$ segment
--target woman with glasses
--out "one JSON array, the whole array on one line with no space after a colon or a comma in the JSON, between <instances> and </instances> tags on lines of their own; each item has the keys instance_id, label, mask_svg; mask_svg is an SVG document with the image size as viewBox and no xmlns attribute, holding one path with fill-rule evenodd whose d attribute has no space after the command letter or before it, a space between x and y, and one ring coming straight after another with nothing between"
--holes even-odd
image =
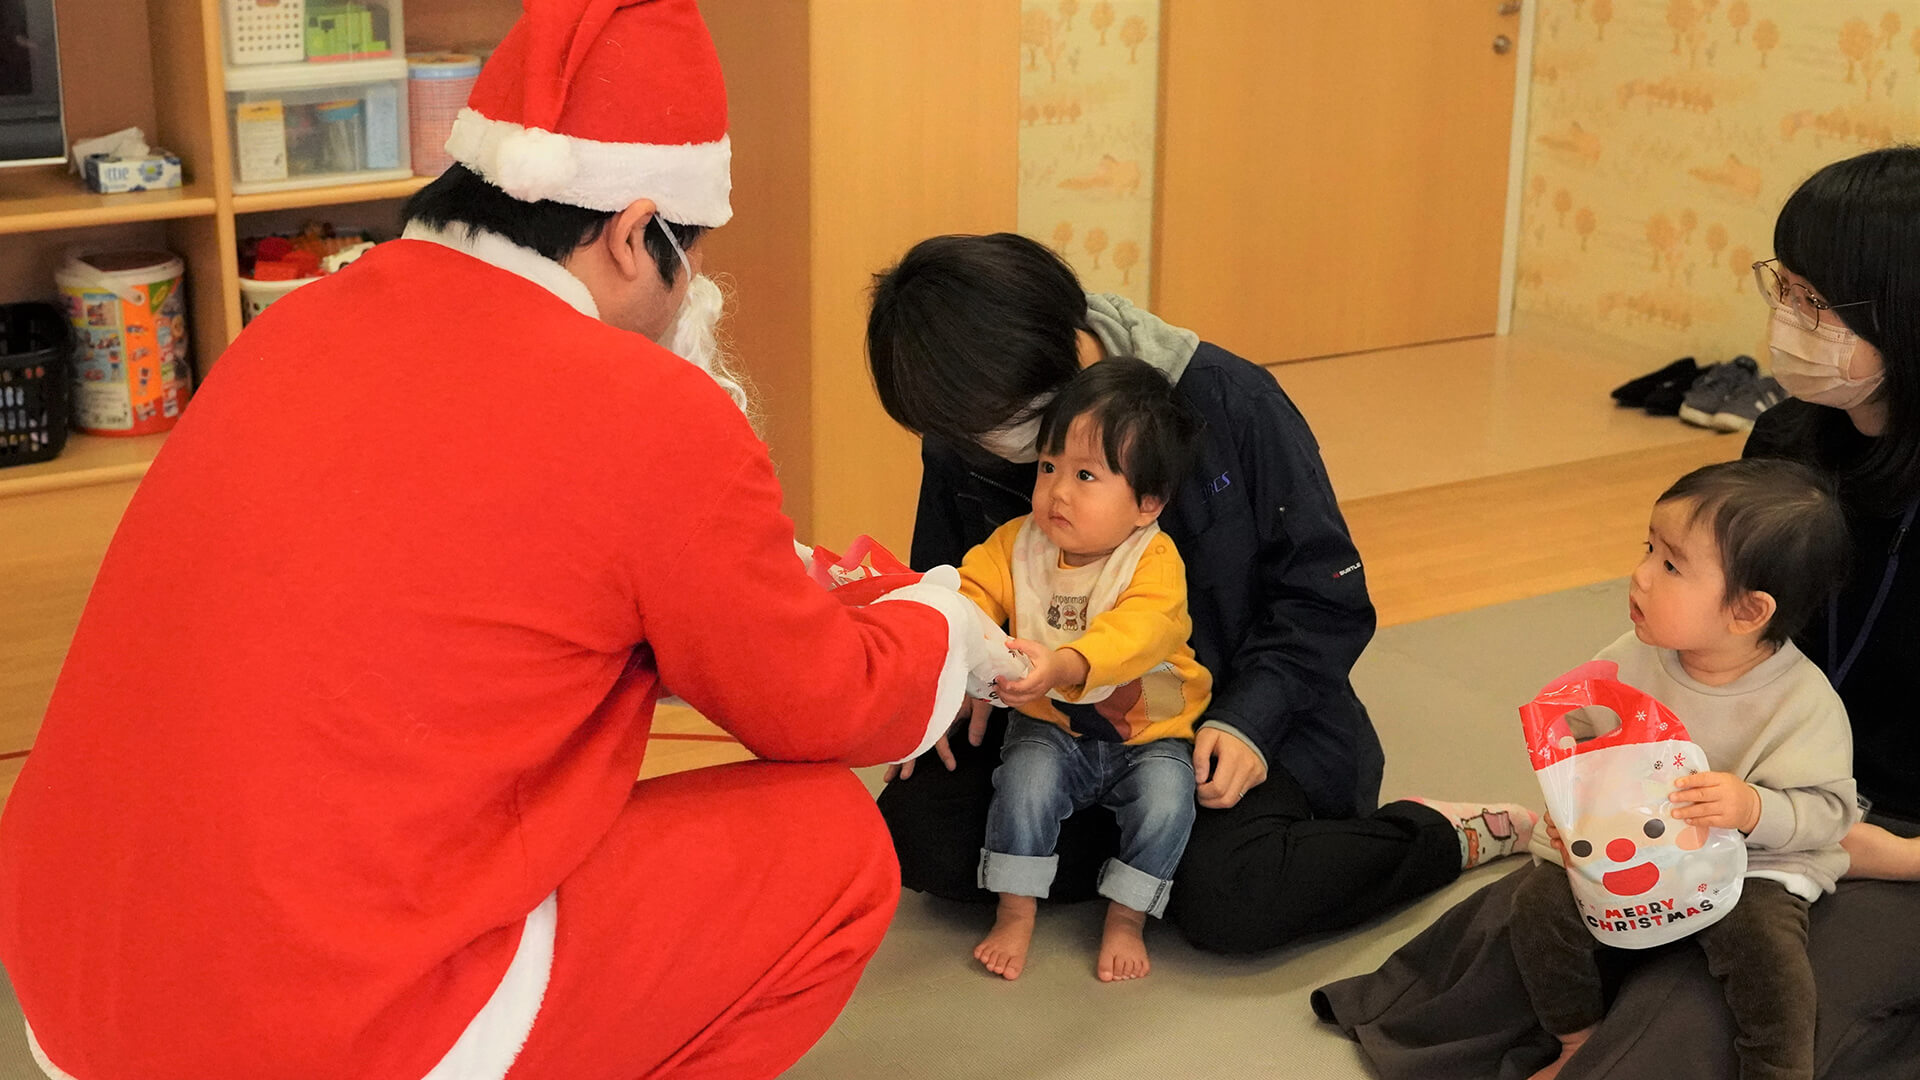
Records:
<instances>
[{"instance_id":1,"label":"woman with glasses","mask_svg":"<svg viewBox=\"0 0 1920 1080\"><path fill-rule=\"evenodd\" d=\"M1845 590L1797 644L1823 668L1848 707L1854 734L1856 776L1870 813L1846 840L1856 878L1920 880L1920 753L1908 676L1920 665L1920 555L1901 573L1902 550L1920 504L1920 216L1920 148L1894 148L1831 164L1801 186L1782 211L1775 230L1775 258L1755 265L1757 280L1772 309L1769 339L1774 374L1793 399L1762 415L1745 449L1746 456L1792 457L1832 476L1848 510L1855 548L1853 575Z\"/></svg>"},{"instance_id":2,"label":"woman with glasses","mask_svg":"<svg viewBox=\"0 0 1920 1080\"><path fill-rule=\"evenodd\" d=\"M1811 909L1807 942L1819 993L1815 1076L1837 1080L1912 1080L1920 1071L1920 846L1920 577L1920 552L1901 560L1920 502L1920 146L1876 151L1827 166L1792 194L1775 224L1774 257L1753 266L1768 309L1772 374L1792 397L1758 419L1744 453L1798 460L1833 478L1853 532L1850 583L1795 640L1838 690L1850 714L1859 791L1873 806L1843 842L1853 859L1848 881ZM1552 1060L1559 1046L1532 1018L1506 926L1522 874L1514 874L1460 903L1373 973L1325 987L1314 995L1315 1011L1361 1041L1383 1080L1524 1075ZM1663 950L1632 958L1600 1027L1560 1075L1562 1080L1702 1080L1736 1075L1732 1022L1699 950Z\"/></svg>"}]
</instances>

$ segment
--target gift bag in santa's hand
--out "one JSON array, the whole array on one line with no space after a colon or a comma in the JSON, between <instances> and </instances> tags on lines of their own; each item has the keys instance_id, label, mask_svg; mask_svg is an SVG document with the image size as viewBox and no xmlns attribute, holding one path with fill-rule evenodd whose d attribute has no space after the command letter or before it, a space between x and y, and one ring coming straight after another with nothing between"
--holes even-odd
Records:
<instances>
[{"instance_id":1,"label":"gift bag in santa's hand","mask_svg":"<svg viewBox=\"0 0 1920 1080\"><path fill-rule=\"evenodd\" d=\"M1561 839L1561 849L1575 900L1591 932L1602 944L1629 949L1649 948L1682 938L1721 919L1739 899L1747 863L1746 843L1739 831L1690 825L1673 817L1674 780L1710 768L1703 750L1691 740L1681 720L1651 695L1617 680L1617 664L1594 660L1557 679L1520 710L1533 767ZM1609 709L1620 719L1618 728L1587 738L1580 737L1599 709Z\"/></svg>"},{"instance_id":2,"label":"gift bag in santa's hand","mask_svg":"<svg viewBox=\"0 0 1920 1080\"><path fill-rule=\"evenodd\" d=\"M894 590L932 578L914 571L871 537L862 534L842 557L821 546L810 547L796 543L796 551L812 577L848 606L863 606ZM1002 705L992 680L998 676L1017 681L1032 668L1025 656L1007 646L1008 635L976 608L970 608L976 616L973 631L984 645L988 662L968 674L967 695ZM951 567L936 568L941 586L958 589L960 581Z\"/></svg>"}]
</instances>

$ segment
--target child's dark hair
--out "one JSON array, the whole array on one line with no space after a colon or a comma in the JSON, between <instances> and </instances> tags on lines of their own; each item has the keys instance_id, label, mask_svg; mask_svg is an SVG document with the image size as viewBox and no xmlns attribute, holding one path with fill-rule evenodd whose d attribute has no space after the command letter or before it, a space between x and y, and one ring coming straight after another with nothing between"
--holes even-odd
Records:
<instances>
[{"instance_id":1,"label":"child's dark hair","mask_svg":"<svg viewBox=\"0 0 1920 1080\"><path fill-rule=\"evenodd\" d=\"M1191 465L1203 424L1196 412L1180 399L1167 377L1152 365L1133 357L1112 357L1090 365L1073 377L1047 405L1041 415L1037 444L1040 454L1057 455L1063 451L1072 421L1084 415L1092 422L1109 467L1126 478L1137 499L1169 500Z\"/></svg>"},{"instance_id":2,"label":"child's dark hair","mask_svg":"<svg viewBox=\"0 0 1920 1080\"><path fill-rule=\"evenodd\" d=\"M1776 647L1791 638L1838 589L1847 575L1850 551L1848 525L1828 479L1802 464L1778 459L1746 459L1700 467L1677 480L1656 502L1694 499L1689 523L1709 525L1720 553L1726 579L1726 599L1730 602L1752 592L1767 592L1777 607L1760 640Z\"/></svg>"}]
</instances>

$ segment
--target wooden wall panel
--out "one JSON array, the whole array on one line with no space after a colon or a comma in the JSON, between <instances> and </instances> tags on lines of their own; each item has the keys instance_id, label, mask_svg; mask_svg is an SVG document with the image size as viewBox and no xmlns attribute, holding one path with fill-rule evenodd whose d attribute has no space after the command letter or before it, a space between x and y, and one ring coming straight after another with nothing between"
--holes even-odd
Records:
<instances>
[{"instance_id":1,"label":"wooden wall panel","mask_svg":"<svg viewBox=\"0 0 1920 1080\"><path fill-rule=\"evenodd\" d=\"M819 541L833 545L866 531L904 555L910 535L919 470L917 441L893 424L880 409L865 363L864 333L870 275L895 261L911 244L932 234L1012 230L1017 210L1019 4L1011 2L954 4L937 0L836 0L811 5L812 164L813 528Z\"/></svg>"},{"instance_id":2,"label":"wooden wall panel","mask_svg":"<svg viewBox=\"0 0 1920 1080\"><path fill-rule=\"evenodd\" d=\"M1339 4L1313 0L1182 0L1167 7L1163 29L1163 148L1154 282L1159 315L1265 363L1491 333L1495 329L1516 54L1495 55L1494 37L1518 34L1518 17L1500 16L1493 0L1432 0L1416 4Z\"/></svg>"},{"instance_id":3,"label":"wooden wall panel","mask_svg":"<svg viewBox=\"0 0 1920 1080\"><path fill-rule=\"evenodd\" d=\"M706 269L731 290L725 332L741 370L749 379L784 492L786 512L804 529L812 514L811 293L808 286L811 249L808 5L760 0L706 0L700 6L713 35L727 81L732 149L733 221L704 238Z\"/></svg>"},{"instance_id":4,"label":"wooden wall panel","mask_svg":"<svg viewBox=\"0 0 1920 1080\"><path fill-rule=\"evenodd\" d=\"M148 0L87 0L81 3L61 2L55 8L64 115L68 142L105 134L130 126L144 127L150 139L162 134L157 127L154 94L154 67L149 46ZM168 130L166 137L179 137Z\"/></svg>"}]
</instances>

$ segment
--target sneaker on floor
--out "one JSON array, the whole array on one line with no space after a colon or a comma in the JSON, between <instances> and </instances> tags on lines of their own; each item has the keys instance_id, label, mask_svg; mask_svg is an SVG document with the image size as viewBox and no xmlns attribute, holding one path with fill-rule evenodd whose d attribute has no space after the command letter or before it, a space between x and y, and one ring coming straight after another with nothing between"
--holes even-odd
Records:
<instances>
[{"instance_id":1,"label":"sneaker on floor","mask_svg":"<svg viewBox=\"0 0 1920 1080\"><path fill-rule=\"evenodd\" d=\"M1683 370L1678 374L1661 379L1646 393L1642 408L1651 416L1673 416L1677 414L1687 394L1711 373L1725 366L1716 364L1695 368L1691 373Z\"/></svg>"},{"instance_id":2,"label":"sneaker on floor","mask_svg":"<svg viewBox=\"0 0 1920 1080\"><path fill-rule=\"evenodd\" d=\"M1701 427L1714 428L1713 416L1730 402L1758 389L1759 378L1757 363L1751 357L1741 356L1728 363L1709 367L1685 395L1677 413L1682 421Z\"/></svg>"},{"instance_id":3,"label":"sneaker on floor","mask_svg":"<svg viewBox=\"0 0 1920 1080\"><path fill-rule=\"evenodd\" d=\"M1525 853L1539 817L1524 805L1503 803L1452 802L1423 798L1408 799L1434 810L1449 820L1458 836L1463 869L1468 869L1507 855Z\"/></svg>"},{"instance_id":4,"label":"sneaker on floor","mask_svg":"<svg viewBox=\"0 0 1920 1080\"><path fill-rule=\"evenodd\" d=\"M1609 395L1619 406L1637 408L1645 406L1649 394L1663 384L1685 382L1690 385L1700 371L1695 358L1688 356L1675 361L1659 369L1637 377L1613 389Z\"/></svg>"},{"instance_id":5,"label":"sneaker on floor","mask_svg":"<svg viewBox=\"0 0 1920 1080\"><path fill-rule=\"evenodd\" d=\"M1751 430L1757 417L1789 396L1777 381L1769 376L1760 378L1737 393L1731 394L1711 418L1711 425L1718 430L1730 432L1746 432Z\"/></svg>"}]
</instances>

